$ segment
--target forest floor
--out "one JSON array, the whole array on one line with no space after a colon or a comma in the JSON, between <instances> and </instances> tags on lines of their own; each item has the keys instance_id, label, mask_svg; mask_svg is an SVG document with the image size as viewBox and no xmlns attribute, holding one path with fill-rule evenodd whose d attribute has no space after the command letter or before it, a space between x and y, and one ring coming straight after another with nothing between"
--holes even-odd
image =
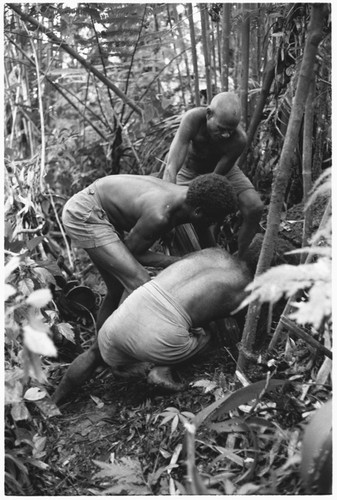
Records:
<instances>
[{"instance_id":1,"label":"forest floor","mask_svg":"<svg viewBox=\"0 0 337 500\"><path fill-rule=\"evenodd\" d=\"M147 385L145 380L135 379L127 381L117 380L109 373L105 372L88 382L73 399L60 407L62 414L40 421L47 439L43 461L49 465L42 475L37 474L34 486L35 494L56 496L63 495L166 495L179 492L185 493L184 427L179 421L173 430L173 418L163 425L165 411L181 413L186 411L196 414L234 388L235 363L226 348L219 346L209 352L206 358L179 369L179 373L186 384L186 390L175 394L161 393ZM274 471L274 494L303 494L299 472L299 462L295 460L284 467L291 457L295 457L296 445L302 431L303 414L315 408L315 401L319 394L301 397L301 385L308 376L308 371L303 370L299 380L299 365L293 358L281 356L274 378L287 380L293 378L296 383L292 389L272 393L261 408L253 411L252 416L269 419L281 430L281 434L275 433L269 444L265 444L255 464L257 474L254 483L259 485L259 494L271 494L268 484ZM216 458L225 444L229 449L242 455L249 455L242 444L227 442L222 434L215 435L206 428L197 434L196 449L196 463L206 485L216 486L215 493L226 494L228 487L224 481L226 471L234 483L243 484L240 480L247 471L247 465L224 457L220 461ZM266 379L266 365L261 364L250 372L250 382ZM306 345L296 351L302 363L314 366L313 358ZM245 415L248 407L243 407L237 415ZM109 470L109 464L120 464ZM324 390L321 395L325 400L326 394Z\"/></svg>"}]
</instances>

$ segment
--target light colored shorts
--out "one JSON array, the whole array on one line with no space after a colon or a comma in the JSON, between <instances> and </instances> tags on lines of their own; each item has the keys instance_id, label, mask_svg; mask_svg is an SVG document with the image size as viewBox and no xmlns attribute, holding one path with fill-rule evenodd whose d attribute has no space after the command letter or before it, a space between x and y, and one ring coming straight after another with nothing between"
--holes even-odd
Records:
<instances>
[{"instance_id":1,"label":"light colored shorts","mask_svg":"<svg viewBox=\"0 0 337 500\"><path fill-rule=\"evenodd\" d=\"M174 298L154 281L150 281L135 290L104 323L98 334L98 344L102 358L109 366L113 368L145 361L161 365L170 365L179 363L193 356L205 348L211 337L201 328L191 328L191 319L184 309L178 304Z\"/></svg>"},{"instance_id":2,"label":"light colored shorts","mask_svg":"<svg viewBox=\"0 0 337 500\"><path fill-rule=\"evenodd\" d=\"M255 189L253 185L246 175L244 174L238 166L234 166L225 176L226 178L231 184L237 196L243 192L249 189ZM188 186L192 180L198 176L194 171L184 166L179 170L176 179L176 183L179 185L183 185Z\"/></svg>"},{"instance_id":3,"label":"light colored shorts","mask_svg":"<svg viewBox=\"0 0 337 500\"><path fill-rule=\"evenodd\" d=\"M63 209L62 218L65 231L72 241L72 246L83 248L92 248L105 245L115 241L120 241L120 234L109 220L107 214L102 208L95 182L88 187L77 193L68 200Z\"/></svg>"}]
</instances>

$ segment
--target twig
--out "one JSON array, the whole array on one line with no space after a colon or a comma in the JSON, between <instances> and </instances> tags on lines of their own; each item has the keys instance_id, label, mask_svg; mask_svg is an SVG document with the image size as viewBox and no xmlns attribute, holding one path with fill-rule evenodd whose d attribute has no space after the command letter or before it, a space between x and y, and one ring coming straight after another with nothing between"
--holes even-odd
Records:
<instances>
[{"instance_id":1,"label":"twig","mask_svg":"<svg viewBox=\"0 0 337 500\"><path fill-rule=\"evenodd\" d=\"M74 265L69 244L66 237L64 230L58 215L54 202L53 197L51 192L49 191L48 193L50 198L51 204L54 211L55 217L61 232L66 248L69 262L72 270L74 269Z\"/></svg>"},{"instance_id":2,"label":"twig","mask_svg":"<svg viewBox=\"0 0 337 500\"><path fill-rule=\"evenodd\" d=\"M319 342L313 338L310 334L306 332L298 325L288 318L282 315L280 321L282 322L283 326L287 328L291 333L305 341L305 342L321 352L326 356L332 360L332 352Z\"/></svg>"},{"instance_id":3,"label":"twig","mask_svg":"<svg viewBox=\"0 0 337 500\"><path fill-rule=\"evenodd\" d=\"M35 46L31 38L29 38L30 40L31 45L35 62L37 77L38 98L41 130L41 149L40 172L40 191L43 192L44 190L44 185L43 185L45 169L45 143L46 145L45 136L45 128L43 108L42 95L41 82L39 77L40 73L39 63ZM25 23L24 26L28 36L29 36L29 32Z\"/></svg>"}]
</instances>

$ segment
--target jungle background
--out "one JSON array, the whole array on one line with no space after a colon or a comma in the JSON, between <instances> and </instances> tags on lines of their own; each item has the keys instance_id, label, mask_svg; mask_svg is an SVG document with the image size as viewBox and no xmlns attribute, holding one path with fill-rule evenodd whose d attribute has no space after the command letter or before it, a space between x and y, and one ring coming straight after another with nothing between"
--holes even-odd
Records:
<instances>
[{"instance_id":1,"label":"jungle background","mask_svg":"<svg viewBox=\"0 0 337 500\"><path fill-rule=\"evenodd\" d=\"M332 329L331 305L331 4L283 3L166 4L162 3L64 3L17 3L4 5L4 171L5 339L5 493L12 495L85 495L274 494L329 493L331 486L331 417L324 403L331 398ZM61 214L66 199L98 178L123 173L158 175L184 110L207 104L215 93L229 90L239 93L242 105L242 119L249 141L238 162L264 200L265 208L260 234L264 239L254 283L238 322L228 321L228 336L237 340L233 349L219 343L207 357L180 369L187 390L177 394L159 394L142 380L117 380L108 372L99 373L72 400L57 409L50 397L71 360L90 345L96 333L95 314L106 289L84 252L72 249L62 227ZM225 222L219 236L218 244L235 253L238 215Z\"/></svg>"}]
</instances>

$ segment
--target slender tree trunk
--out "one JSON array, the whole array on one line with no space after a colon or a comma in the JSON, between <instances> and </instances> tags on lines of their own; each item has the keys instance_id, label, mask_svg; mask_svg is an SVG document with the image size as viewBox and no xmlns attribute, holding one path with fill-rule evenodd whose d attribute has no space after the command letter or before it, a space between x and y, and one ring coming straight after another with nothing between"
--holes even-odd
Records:
<instances>
[{"instance_id":1,"label":"slender tree trunk","mask_svg":"<svg viewBox=\"0 0 337 500\"><path fill-rule=\"evenodd\" d=\"M220 19L216 24L216 29L217 33L216 40L216 47L218 59L218 62L216 66L215 67L219 69L220 81L220 89L222 88L221 85L221 71L222 63L221 48L221 44L220 25Z\"/></svg>"},{"instance_id":2,"label":"slender tree trunk","mask_svg":"<svg viewBox=\"0 0 337 500\"><path fill-rule=\"evenodd\" d=\"M245 168L243 166L246 160L248 153L250 147L254 139L256 131L260 123L264 107L268 98L271 85L274 79L275 71L275 65L274 61L269 61L266 66L263 79L259 100L254 110L254 113L250 122L249 127L247 134L247 143L242 154L239 159L237 164L243 171L247 173Z\"/></svg>"},{"instance_id":3,"label":"slender tree trunk","mask_svg":"<svg viewBox=\"0 0 337 500\"><path fill-rule=\"evenodd\" d=\"M212 96L213 98L213 94L217 93L217 67L215 43L214 31L213 30L214 26L213 22L210 26L209 20L208 18L208 30L210 34L211 42L211 54L213 62L212 64L214 79L214 89L212 92Z\"/></svg>"},{"instance_id":4,"label":"slender tree trunk","mask_svg":"<svg viewBox=\"0 0 337 500\"><path fill-rule=\"evenodd\" d=\"M312 185L312 162L313 140L312 142L313 135L314 113L315 83L315 78L312 76L305 108L303 134L303 156L302 167L303 189L303 202L306 204ZM302 240L302 248L307 246L312 224L312 217L313 211L310 205L304 213L304 220ZM307 254L303 253L301 255L301 263L304 263Z\"/></svg>"},{"instance_id":5,"label":"slender tree trunk","mask_svg":"<svg viewBox=\"0 0 337 500\"><path fill-rule=\"evenodd\" d=\"M198 63L196 47L196 42L194 26L193 13L193 8L191 3L187 3L187 9L190 31L191 45L194 74L194 82L195 102L196 106L200 106L200 99L199 78Z\"/></svg>"},{"instance_id":6,"label":"slender tree trunk","mask_svg":"<svg viewBox=\"0 0 337 500\"><path fill-rule=\"evenodd\" d=\"M160 31L158 18L156 10L156 4L152 4L153 12L155 27L155 32L158 33ZM159 61L158 57L159 47L158 48L154 48L155 71L156 74L157 72L159 67L158 62ZM161 95L161 83L159 77L157 80L157 93Z\"/></svg>"},{"instance_id":7,"label":"slender tree trunk","mask_svg":"<svg viewBox=\"0 0 337 500\"><path fill-rule=\"evenodd\" d=\"M177 55L177 49L175 41L175 36L173 36L173 25L170 12L170 7L167 3L166 8L167 6L167 13L170 27L172 36L172 43L175 56ZM186 101L185 97L184 86L180 69L179 61L177 60L176 64L177 68L180 85L183 103L185 108L186 106Z\"/></svg>"},{"instance_id":8,"label":"slender tree trunk","mask_svg":"<svg viewBox=\"0 0 337 500\"><path fill-rule=\"evenodd\" d=\"M208 36L207 25L207 21L206 16L208 16L207 9L207 4L200 4L199 8L200 8L201 25L202 37L202 43L204 56L205 68L205 73L207 92L207 103L210 103L212 96L212 84L211 73L210 54Z\"/></svg>"},{"instance_id":9,"label":"slender tree trunk","mask_svg":"<svg viewBox=\"0 0 337 500\"><path fill-rule=\"evenodd\" d=\"M241 97L242 117L243 123L245 130L247 130L248 122L248 95L249 73L249 66L250 60L249 55L250 33L250 11L249 13L250 4L242 4L244 5L242 13L243 20L242 21L242 57L241 80Z\"/></svg>"},{"instance_id":10,"label":"slender tree trunk","mask_svg":"<svg viewBox=\"0 0 337 500\"><path fill-rule=\"evenodd\" d=\"M224 2L222 10L222 59L221 82L221 91L228 91L229 64L229 53L230 45L229 47L230 29L230 23L231 11L232 5Z\"/></svg>"},{"instance_id":11,"label":"slender tree trunk","mask_svg":"<svg viewBox=\"0 0 337 500\"><path fill-rule=\"evenodd\" d=\"M186 51L186 47L184 39L183 31L181 27L181 22L176 5L177 4L172 4L172 6L174 10L176 22L179 38L183 52L183 57L186 71L187 87L191 96L192 96L192 88L190 71L188 59Z\"/></svg>"},{"instance_id":12,"label":"slender tree trunk","mask_svg":"<svg viewBox=\"0 0 337 500\"><path fill-rule=\"evenodd\" d=\"M260 275L269 268L275 248L275 242L278 234L282 209L286 188L290 177L292 161L296 148L305 106L309 90L311 78L314 71L314 66L318 45L321 41L324 23L327 13L327 4L311 4L311 15L306 42L295 95L288 126L282 150L278 168L275 175L269 208L266 232L257 268L256 275ZM256 332L261 307L256 302L249 305L246 319L238 362L238 367L242 372L246 366L255 344Z\"/></svg>"}]
</instances>

